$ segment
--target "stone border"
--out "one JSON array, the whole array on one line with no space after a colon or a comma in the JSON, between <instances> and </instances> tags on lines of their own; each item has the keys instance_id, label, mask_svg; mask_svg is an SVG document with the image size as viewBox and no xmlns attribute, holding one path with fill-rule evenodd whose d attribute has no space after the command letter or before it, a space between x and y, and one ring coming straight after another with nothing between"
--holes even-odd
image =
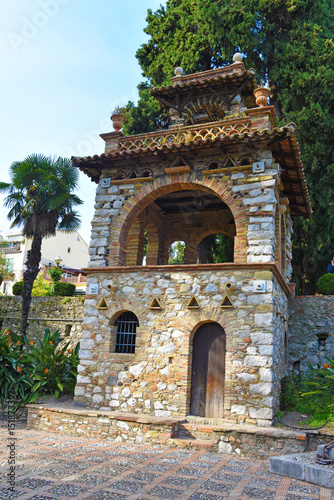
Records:
<instances>
[{"instance_id":1,"label":"stone border","mask_svg":"<svg viewBox=\"0 0 334 500\"><path fill-rule=\"evenodd\" d=\"M301 460L301 454L278 456L270 458L270 471L274 473L315 484L329 488L334 488L334 468L329 468L324 465L313 464L305 462ZM305 456L309 454L302 454Z\"/></svg>"},{"instance_id":2,"label":"stone border","mask_svg":"<svg viewBox=\"0 0 334 500\"><path fill-rule=\"evenodd\" d=\"M196 448L205 448L217 452L239 456L251 456L263 459L284 452L288 453L292 451L301 452L305 451L308 436L303 432L295 432L288 429L283 429L234 424L229 422L213 425L204 425L200 422L191 424L187 419L168 418L98 410L89 410L84 408L54 407L50 405L28 404L28 421L27 428L37 430L51 432L59 432L66 435L100 438L110 438L117 442L131 442L137 444L169 445Z\"/></svg>"}]
</instances>

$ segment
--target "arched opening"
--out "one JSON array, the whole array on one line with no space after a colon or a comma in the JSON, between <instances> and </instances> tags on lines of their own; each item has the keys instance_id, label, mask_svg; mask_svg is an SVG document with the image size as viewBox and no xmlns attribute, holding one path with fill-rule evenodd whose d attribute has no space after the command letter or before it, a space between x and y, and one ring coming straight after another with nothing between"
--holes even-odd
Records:
<instances>
[{"instance_id":1,"label":"arched opening","mask_svg":"<svg viewBox=\"0 0 334 500\"><path fill-rule=\"evenodd\" d=\"M136 330L139 325L139 322L137 317L133 312L129 311L125 311L119 315L115 322L115 326L117 327L116 338L115 353L135 353L136 335Z\"/></svg>"},{"instance_id":2,"label":"arched opening","mask_svg":"<svg viewBox=\"0 0 334 500\"><path fill-rule=\"evenodd\" d=\"M174 241L170 246L168 250L169 257L168 258L168 264L171 265L177 265L184 264L185 242L183 241Z\"/></svg>"},{"instance_id":3,"label":"arched opening","mask_svg":"<svg viewBox=\"0 0 334 500\"><path fill-rule=\"evenodd\" d=\"M233 239L236 234L236 228L233 215L228 206L216 195L211 192L198 189L184 189L171 191L166 194L157 197L142 209L137 218L133 220L129 230L126 248L126 265L165 265L190 264L216 262L233 262ZM198 256L198 246L200 241L212 234L218 235L210 247L209 257L199 261ZM223 247L226 251L224 255L220 255Z\"/></svg>"},{"instance_id":4,"label":"arched opening","mask_svg":"<svg viewBox=\"0 0 334 500\"><path fill-rule=\"evenodd\" d=\"M233 262L234 256L234 238L226 234L222 233L217 233L206 236L199 244L197 249L198 257L197 256L198 263L214 263Z\"/></svg>"},{"instance_id":5,"label":"arched opening","mask_svg":"<svg viewBox=\"0 0 334 500\"><path fill-rule=\"evenodd\" d=\"M226 342L226 335L224 329L217 323L212 322L201 325L195 334L193 342L192 372L190 414L210 418L223 418L224 412L224 392L225 370Z\"/></svg>"}]
</instances>

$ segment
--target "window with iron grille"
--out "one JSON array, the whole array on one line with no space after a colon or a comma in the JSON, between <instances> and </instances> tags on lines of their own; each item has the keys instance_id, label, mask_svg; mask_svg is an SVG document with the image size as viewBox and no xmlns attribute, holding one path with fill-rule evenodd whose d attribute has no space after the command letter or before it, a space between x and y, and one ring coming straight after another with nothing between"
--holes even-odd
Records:
<instances>
[{"instance_id":1,"label":"window with iron grille","mask_svg":"<svg viewBox=\"0 0 334 500\"><path fill-rule=\"evenodd\" d=\"M119 316L114 324L117 326L116 346L115 351L117 353L135 353L136 329L138 325L139 327L139 322L135 314L129 311L126 311Z\"/></svg>"}]
</instances>

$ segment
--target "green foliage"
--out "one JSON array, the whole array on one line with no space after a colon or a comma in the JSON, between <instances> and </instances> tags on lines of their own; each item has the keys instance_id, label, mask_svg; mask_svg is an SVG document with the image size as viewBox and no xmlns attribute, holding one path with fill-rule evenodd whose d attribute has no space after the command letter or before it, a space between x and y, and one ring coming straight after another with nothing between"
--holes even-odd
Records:
<instances>
[{"instance_id":1,"label":"green foliage","mask_svg":"<svg viewBox=\"0 0 334 500\"><path fill-rule=\"evenodd\" d=\"M41 257L42 238L55 234L56 230L77 230L80 224L80 218L74 208L83 203L72 191L78 187L79 175L78 169L74 168L69 159L46 157L42 155L30 155L22 161L14 162L10 167L10 183L0 182L0 192L6 195L4 204L9 210L7 217L12 220L12 227L23 227L23 235L32 238L31 249L27 253L26 268L23 278L21 328L21 334L26 334L28 319L33 283L38 274Z\"/></svg>"},{"instance_id":2,"label":"green foliage","mask_svg":"<svg viewBox=\"0 0 334 500\"><path fill-rule=\"evenodd\" d=\"M23 285L23 281L19 281L13 284L12 291L13 295L21 295L22 293Z\"/></svg>"},{"instance_id":3,"label":"green foliage","mask_svg":"<svg viewBox=\"0 0 334 500\"><path fill-rule=\"evenodd\" d=\"M78 356L79 348L79 343L74 350L69 349L70 342L63 344L63 339L58 331L51 333L49 329L45 329L44 338L32 347L31 351L27 356L27 360L30 364L32 371L32 377L35 383L32 389L33 392L38 391L43 393L52 394L57 398L64 393L72 394L73 396L76 380L77 371L76 369L79 362Z\"/></svg>"},{"instance_id":4,"label":"green foliage","mask_svg":"<svg viewBox=\"0 0 334 500\"><path fill-rule=\"evenodd\" d=\"M54 266L46 268L46 272L50 277L52 281L54 284L58 282L60 282L63 272L63 271L64 270L59 267Z\"/></svg>"},{"instance_id":5,"label":"green foliage","mask_svg":"<svg viewBox=\"0 0 334 500\"><path fill-rule=\"evenodd\" d=\"M184 259L185 243L182 241L177 241L172 244L169 249L169 255L168 264L171 265L184 264Z\"/></svg>"},{"instance_id":6,"label":"green foliage","mask_svg":"<svg viewBox=\"0 0 334 500\"><path fill-rule=\"evenodd\" d=\"M25 337L6 330L0 332L0 398L3 410L6 402L13 399L16 403L15 409L22 405L36 400L42 393L53 394L56 398L65 393L73 395L77 373L77 366L79 362L79 343L72 351L69 347L69 342L65 343L58 331L51 333L49 329L45 329L44 338L35 345Z\"/></svg>"},{"instance_id":7,"label":"green foliage","mask_svg":"<svg viewBox=\"0 0 334 500\"><path fill-rule=\"evenodd\" d=\"M208 250L207 255L207 263L214 263L233 262L234 254L234 239L224 234L214 234L207 237L207 246Z\"/></svg>"},{"instance_id":8,"label":"green foliage","mask_svg":"<svg viewBox=\"0 0 334 500\"><path fill-rule=\"evenodd\" d=\"M76 288L74 284L58 282L58 283L55 284L54 289L54 294L58 296L73 296Z\"/></svg>"},{"instance_id":9,"label":"green foliage","mask_svg":"<svg viewBox=\"0 0 334 500\"><path fill-rule=\"evenodd\" d=\"M316 285L317 291L319 294L328 295L334 295L334 274L329 273L324 275L319 278Z\"/></svg>"},{"instance_id":10,"label":"green foliage","mask_svg":"<svg viewBox=\"0 0 334 500\"><path fill-rule=\"evenodd\" d=\"M4 330L0 332L0 399L3 412L5 404L8 400L13 401L14 409L23 404L34 401L39 396L32 393L33 380L31 376L31 370L27 362L21 349L22 345L26 344L27 339L23 338L8 330Z\"/></svg>"},{"instance_id":11,"label":"green foliage","mask_svg":"<svg viewBox=\"0 0 334 500\"><path fill-rule=\"evenodd\" d=\"M319 390L306 393L307 388L311 387L319 383L319 375L316 370L311 369L304 374L293 374L283 378L281 384L280 409L284 411L295 411L311 415L310 426L315 427L327 421L334 421L334 414L333 409L329 407L329 402L333 401L334 393L334 386L330 387L326 387L323 391Z\"/></svg>"},{"instance_id":12,"label":"green foliage","mask_svg":"<svg viewBox=\"0 0 334 500\"><path fill-rule=\"evenodd\" d=\"M326 358L329 361L322 366L319 363L316 368L308 363L312 379L307 381L305 384L309 389L315 389L312 391L303 393L302 396L310 396L315 398L320 397L323 402L327 407L334 411L334 359Z\"/></svg>"},{"instance_id":13,"label":"green foliage","mask_svg":"<svg viewBox=\"0 0 334 500\"><path fill-rule=\"evenodd\" d=\"M237 0L226 2L219 0L167 0L166 4L155 11L149 10L144 31L150 39L138 49L136 56L141 66L146 82L140 84L138 106L128 103L128 114L123 131L128 134L152 131L162 115L160 105L153 100L148 91L149 86L170 85L175 66L181 66L186 74L210 69L231 63L233 54L237 51L244 52L246 68L254 67L262 80L269 83L272 93L271 103L275 106L282 125L292 122L297 123L297 134L314 214L310 220L298 219L294 220L293 255L294 280L300 293L314 293L317 280L323 273L332 256L334 244L334 205L332 197L332 187L334 183L334 144L332 138L334 123L334 63L333 22L334 12L331 0ZM160 125L169 123L161 119Z\"/></svg>"},{"instance_id":14,"label":"green foliage","mask_svg":"<svg viewBox=\"0 0 334 500\"><path fill-rule=\"evenodd\" d=\"M44 280L44 273L41 271L38 275L34 282L31 295L34 296L51 296L52 294L52 286Z\"/></svg>"},{"instance_id":15,"label":"green foliage","mask_svg":"<svg viewBox=\"0 0 334 500\"><path fill-rule=\"evenodd\" d=\"M0 253L0 275L1 275L3 279L9 278L10 277L12 273L8 270L8 262L4 255ZM3 243L5 243L4 241Z\"/></svg>"}]
</instances>

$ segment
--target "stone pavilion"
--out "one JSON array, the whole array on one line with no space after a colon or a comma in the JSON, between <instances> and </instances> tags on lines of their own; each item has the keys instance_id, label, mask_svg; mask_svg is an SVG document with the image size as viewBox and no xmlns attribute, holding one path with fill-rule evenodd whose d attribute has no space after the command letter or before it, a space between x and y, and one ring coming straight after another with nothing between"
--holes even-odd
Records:
<instances>
[{"instance_id":1,"label":"stone pavilion","mask_svg":"<svg viewBox=\"0 0 334 500\"><path fill-rule=\"evenodd\" d=\"M168 129L132 136L124 136L120 129L100 135L105 142L105 154L73 159L73 164L97 183L95 213L92 223L87 292L75 400L91 408L151 416L183 418L187 415L267 426L271 425L279 404L280 382L286 371L286 350L289 343L287 301L290 294L292 216L310 216L311 209L293 122L278 129L274 107L268 104L269 89L256 89L254 70L245 68L241 55L236 54L232 65L186 76L180 67L176 69L170 85L151 89L151 94L170 112L171 124ZM207 263L207 237L214 234L227 235L233 243L234 250L232 262ZM168 265L169 249L177 241L185 242L184 264Z\"/></svg>"}]
</instances>

